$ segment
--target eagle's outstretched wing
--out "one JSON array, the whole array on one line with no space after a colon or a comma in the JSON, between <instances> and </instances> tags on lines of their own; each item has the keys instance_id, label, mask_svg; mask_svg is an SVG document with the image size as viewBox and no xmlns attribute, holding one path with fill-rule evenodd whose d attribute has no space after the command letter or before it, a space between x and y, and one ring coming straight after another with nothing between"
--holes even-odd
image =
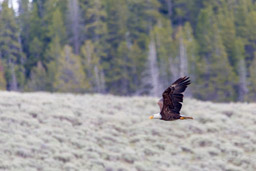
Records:
<instances>
[{"instance_id":1,"label":"eagle's outstretched wing","mask_svg":"<svg viewBox=\"0 0 256 171\"><path fill-rule=\"evenodd\" d=\"M166 120L179 119L180 115L179 113L182 106L181 102L183 102L183 94L182 94L190 83L189 77L185 77L187 76L180 78L177 80L169 87L164 91L162 95L163 97L163 105L162 109L160 113L162 117L163 120Z\"/></svg>"}]
</instances>

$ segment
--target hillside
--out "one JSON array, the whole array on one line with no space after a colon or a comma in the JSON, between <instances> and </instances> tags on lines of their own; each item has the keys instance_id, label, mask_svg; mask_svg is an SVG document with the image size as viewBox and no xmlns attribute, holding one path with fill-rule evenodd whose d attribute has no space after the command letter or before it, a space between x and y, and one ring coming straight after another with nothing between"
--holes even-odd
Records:
<instances>
[{"instance_id":1,"label":"hillside","mask_svg":"<svg viewBox=\"0 0 256 171\"><path fill-rule=\"evenodd\" d=\"M158 96L167 87L180 76L190 76L192 82L193 96L203 101L225 102L234 101L256 101L256 23L256 0L122 0L4 0L0 0L0 90L5 90L33 92L43 91L48 92L62 92L83 93L88 92L121 95L139 95Z\"/></svg>"},{"instance_id":2,"label":"hillside","mask_svg":"<svg viewBox=\"0 0 256 171\"><path fill-rule=\"evenodd\" d=\"M216 104L209 102L203 102L186 98L181 113L194 117L194 120L188 120L168 122L147 119L151 114L159 111L156 98L146 97L118 97L110 95L82 95L38 93L14 93L0 92L0 170L22 170L26 171L39 170L54 171L58 170L71 171L123 170L153 171L157 170L170 171L201 171L224 170L228 171L243 170L251 171L256 170L256 104L237 103L225 104Z\"/></svg>"}]
</instances>

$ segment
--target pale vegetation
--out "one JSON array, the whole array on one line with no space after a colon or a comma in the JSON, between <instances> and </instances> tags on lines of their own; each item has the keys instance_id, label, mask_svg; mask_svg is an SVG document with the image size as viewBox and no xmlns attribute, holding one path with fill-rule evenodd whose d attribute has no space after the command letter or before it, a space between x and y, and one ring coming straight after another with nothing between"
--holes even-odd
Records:
<instances>
[{"instance_id":1,"label":"pale vegetation","mask_svg":"<svg viewBox=\"0 0 256 171\"><path fill-rule=\"evenodd\" d=\"M239 103L217 104L210 102L203 102L186 98L181 112L186 115L194 117L194 120L173 121L171 122L147 119L150 115L159 111L156 103L158 99L149 97L120 97L109 95L83 95L36 93L14 93L0 92L0 170L30 171L35 170L41 170L54 171L58 170L73 171L88 170L92 171L103 170L110 170L167 171L211 171L215 170L236 171L256 171L256 104Z\"/></svg>"}]
</instances>

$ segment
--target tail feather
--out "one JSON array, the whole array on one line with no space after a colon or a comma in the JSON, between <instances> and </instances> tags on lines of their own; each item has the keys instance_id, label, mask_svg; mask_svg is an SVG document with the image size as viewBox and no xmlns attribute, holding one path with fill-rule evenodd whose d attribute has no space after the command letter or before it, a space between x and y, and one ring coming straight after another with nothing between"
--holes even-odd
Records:
<instances>
[{"instance_id":1,"label":"tail feather","mask_svg":"<svg viewBox=\"0 0 256 171\"><path fill-rule=\"evenodd\" d=\"M193 119L193 117L189 117L181 116L181 119Z\"/></svg>"},{"instance_id":2,"label":"tail feather","mask_svg":"<svg viewBox=\"0 0 256 171\"><path fill-rule=\"evenodd\" d=\"M186 119L193 119L193 117L183 117Z\"/></svg>"}]
</instances>

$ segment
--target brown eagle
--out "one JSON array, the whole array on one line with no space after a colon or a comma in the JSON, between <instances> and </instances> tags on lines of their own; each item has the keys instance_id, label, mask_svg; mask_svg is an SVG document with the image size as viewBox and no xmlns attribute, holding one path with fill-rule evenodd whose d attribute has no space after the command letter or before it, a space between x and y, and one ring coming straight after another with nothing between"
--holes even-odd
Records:
<instances>
[{"instance_id":1,"label":"brown eagle","mask_svg":"<svg viewBox=\"0 0 256 171\"><path fill-rule=\"evenodd\" d=\"M155 114L152 116L150 116L150 119L159 119L167 121L169 121L181 119L181 120L186 119L194 119L191 117L186 117L179 114L181 113L179 113L182 106L181 102L183 102L183 94L182 94L190 83L189 77L185 76L185 77L180 78L177 80L163 92L162 96L163 98L159 100L158 104L160 108L160 113Z\"/></svg>"}]
</instances>

